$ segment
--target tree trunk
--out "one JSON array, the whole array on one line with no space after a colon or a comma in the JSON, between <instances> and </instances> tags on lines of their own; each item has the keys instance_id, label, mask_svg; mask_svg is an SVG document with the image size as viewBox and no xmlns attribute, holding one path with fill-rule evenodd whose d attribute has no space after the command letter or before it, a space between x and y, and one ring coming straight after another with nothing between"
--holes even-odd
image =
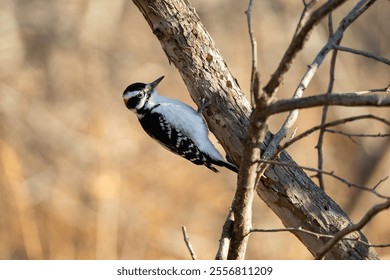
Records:
<instances>
[{"instance_id":1,"label":"tree trunk","mask_svg":"<svg viewBox=\"0 0 390 280\"><path fill-rule=\"evenodd\" d=\"M199 99L205 98L211 102L204 115L209 127L225 150L229 158L236 163L240 163L250 115L252 110L250 104L226 65L212 39L200 20L193 6L186 0L176 0L154 1L132 0L142 13L160 42L170 62L176 66L184 81L193 100L199 104ZM261 180L262 184L256 187L257 193L280 219L286 227L301 228L321 234L333 234L351 223L350 219L334 201L324 192L299 168L276 165L272 165L265 171L265 175ZM342 240L327 253L326 259L378 259L378 255L373 248L356 241L348 240ZM330 239L321 238L301 232L293 232L315 257L317 251ZM293 164L295 163L286 152L282 152L277 161ZM366 241L365 235L360 232L355 232L347 236ZM265 147L273 136L269 131L264 143Z\"/></svg>"}]
</instances>

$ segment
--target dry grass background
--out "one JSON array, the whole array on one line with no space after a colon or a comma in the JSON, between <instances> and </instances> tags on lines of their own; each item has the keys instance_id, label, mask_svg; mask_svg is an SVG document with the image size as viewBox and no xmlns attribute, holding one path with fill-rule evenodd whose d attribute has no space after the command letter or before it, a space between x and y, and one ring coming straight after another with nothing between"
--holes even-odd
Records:
<instances>
[{"instance_id":1,"label":"dry grass background","mask_svg":"<svg viewBox=\"0 0 390 280\"><path fill-rule=\"evenodd\" d=\"M235 187L235 175L228 171L215 174L171 154L148 138L139 125L136 117L125 108L121 99L122 90L130 83L137 81L149 82L162 75L167 76L159 87L161 93L193 104L177 72L167 59L141 14L129 0L106 1L102 0L65 1L23 0L1 0L0 8L0 259L190 259L181 235L181 226L186 225L194 248L199 258L206 259L214 258L220 233ZM204 1L192 1L242 88L248 93L250 72L250 49L245 16L247 1ZM356 139L356 144L342 136L326 135L325 168L358 183L371 185L390 173L389 139ZM259 60L262 80L266 81L276 66L291 37L302 8L302 1L257 1L254 8L254 25L259 47ZM344 45L390 57L389 1L379 1L348 30L343 41ZM337 67L336 91L350 91L384 87L389 81L389 68L376 62L349 54L340 54ZM311 255L293 235L286 233L254 234L250 239L248 259L310 259ZM326 179L328 192L356 222L371 205L379 201L372 196L348 188L334 180ZM308 64L328 37L325 23L316 29L305 49L299 56L279 92L279 98L289 97ZM389 212L383 212L363 230L372 243L390 243ZM289 149L297 163L308 166L316 164L315 134ZM263 228L280 228L282 224L260 199L255 198L254 225ZM361 113L375 113L388 118L389 110L367 109L348 109L339 107L331 110L331 119ZM328 61L323 66L306 93L325 92L328 80ZM307 110L302 112L298 123L300 132L320 122L320 110ZM346 131L378 133L386 129L375 122L361 122L345 127ZM276 130L284 116L275 116L271 122L271 130ZM336 21L355 1L350 1L335 14ZM382 258L390 258L390 249L377 249ZM390 186L387 181L381 188L385 194L390 195Z\"/></svg>"}]
</instances>

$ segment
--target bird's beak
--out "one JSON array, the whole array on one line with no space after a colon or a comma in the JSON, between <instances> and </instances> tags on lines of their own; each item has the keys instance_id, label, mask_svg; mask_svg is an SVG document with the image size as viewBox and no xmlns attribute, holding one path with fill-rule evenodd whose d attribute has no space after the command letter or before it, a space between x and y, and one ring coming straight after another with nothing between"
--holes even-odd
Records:
<instances>
[{"instance_id":1,"label":"bird's beak","mask_svg":"<svg viewBox=\"0 0 390 280\"><path fill-rule=\"evenodd\" d=\"M151 90L153 90L156 86L157 88L157 86L161 81L164 77L165 76L161 76L161 77L151 83L147 84L147 87Z\"/></svg>"}]
</instances>

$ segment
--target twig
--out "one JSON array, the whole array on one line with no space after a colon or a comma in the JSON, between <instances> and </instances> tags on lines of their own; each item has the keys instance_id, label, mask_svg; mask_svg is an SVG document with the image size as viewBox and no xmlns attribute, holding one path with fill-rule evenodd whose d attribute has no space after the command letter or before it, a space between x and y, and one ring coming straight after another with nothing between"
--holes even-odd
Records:
<instances>
[{"instance_id":1,"label":"twig","mask_svg":"<svg viewBox=\"0 0 390 280\"><path fill-rule=\"evenodd\" d=\"M335 78L335 71L337 55L337 50L333 50L331 60L329 74L329 79L328 88L326 94L332 94L333 90ZM325 132L323 127L320 130L316 147L318 156L318 169L321 170L323 169L323 161L324 163L323 154L323 143ZM334 35L333 28L333 18L331 12L328 17L329 39ZM325 105L322 110L321 125L323 126L326 122L329 105ZM317 173L317 177L319 181L319 185L321 189L325 190L325 186L322 174L321 172ZM341 36L335 45L339 45L342 39Z\"/></svg>"},{"instance_id":2,"label":"twig","mask_svg":"<svg viewBox=\"0 0 390 280\"><path fill-rule=\"evenodd\" d=\"M385 64L390 65L390 59L384 58L373 54L369 52L361 51L363 50L358 50L351 48L343 46L337 45L334 46L335 49L340 51L352 53L354 54L363 56L368 58L373 59Z\"/></svg>"},{"instance_id":3,"label":"twig","mask_svg":"<svg viewBox=\"0 0 390 280\"><path fill-rule=\"evenodd\" d=\"M266 112L262 113L269 116L275 114L286 112L293 110L300 109L316 107L327 105L352 107L361 106L388 107L390 106L390 95L382 95L378 94L368 95L362 95L358 93L353 92L349 93L340 93L324 94L313 96L299 98L283 100L279 100L272 103L266 108Z\"/></svg>"},{"instance_id":4,"label":"twig","mask_svg":"<svg viewBox=\"0 0 390 280\"><path fill-rule=\"evenodd\" d=\"M197 259L197 257L193 249L191 242L190 242L186 227L183 224L182 229L182 230L184 241L190 253L192 259L195 260Z\"/></svg>"},{"instance_id":5,"label":"twig","mask_svg":"<svg viewBox=\"0 0 390 280\"><path fill-rule=\"evenodd\" d=\"M390 94L390 84L388 85L387 86L383 88L372 89L361 91L357 91L353 93L361 95L364 94L368 94L378 92L383 93Z\"/></svg>"},{"instance_id":6,"label":"twig","mask_svg":"<svg viewBox=\"0 0 390 280\"><path fill-rule=\"evenodd\" d=\"M299 51L303 48L304 44L310 36L311 32L314 28L325 16L345 2L345 0L334 0L336 1L331 1L324 4L314 11L313 13L297 34L295 34L292 40L279 64L277 69L272 75L269 81L263 89L268 95L272 95L276 91L283 80L285 74L290 68L294 59Z\"/></svg>"},{"instance_id":7,"label":"twig","mask_svg":"<svg viewBox=\"0 0 390 280\"><path fill-rule=\"evenodd\" d=\"M354 121L365 119L371 119L376 120L390 126L390 122L385 119L378 117L374 115L369 114L367 115L362 115L351 117L341 119L327 123L323 125L319 125L311 128L308 130L303 132L296 136L292 139L288 141L278 148L276 155L274 157L283 150L287 149L289 147L293 144L301 139L310 135L314 132L321 129L322 128L326 129L326 128L343 124Z\"/></svg>"},{"instance_id":8,"label":"twig","mask_svg":"<svg viewBox=\"0 0 390 280\"><path fill-rule=\"evenodd\" d=\"M312 0L307 3L303 0L302 3L303 1L304 8L302 12L298 23L294 34L293 38L297 37L297 35L301 32L302 28L307 21L309 14L310 9L317 3L317 0Z\"/></svg>"},{"instance_id":9,"label":"twig","mask_svg":"<svg viewBox=\"0 0 390 280\"><path fill-rule=\"evenodd\" d=\"M365 245L375 248L385 248L390 247L390 243L380 244L370 244L366 242L362 241L359 241Z\"/></svg>"},{"instance_id":10,"label":"twig","mask_svg":"<svg viewBox=\"0 0 390 280\"><path fill-rule=\"evenodd\" d=\"M312 235L318 238L326 238L331 239L329 238L334 238L334 235L318 233L301 228L281 228L279 229L253 229L252 228L251 233L257 233L255 232L262 233L267 233L272 232L270 233L277 232L298 232L307 234ZM390 247L390 243L384 244L371 244L363 240L355 238L351 238L343 237L342 240L353 241L355 241L363 244L367 246L378 248L383 248Z\"/></svg>"},{"instance_id":11,"label":"twig","mask_svg":"<svg viewBox=\"0 0 390 280\"><path fill-rule=\"evenodd\" d=\"M389 176L387 176L382 179L378 181L378 183L371 189L375 191L380 184L389 179Z\"/></svg>"},{"instance_id":12,"label":"twig","mask_svg":"<svg viewBox=\"0 0 390 280\"><path fill-rule=\"evenodd\" d=\"M255 101L259 99L259 96L254 96L258 94L259 94L259 81L257 67L257 43L253 33L251 15L252 17L252 12L253 2L254 1L250 0L248 5L248 9L245 12L247 16L247 21L248 31L250 39L252 56L251 67L251 80L250 84L251 100L251 105L255 108L257 101Z\"/></svg>"},{"instance_id":13,"label":"twig","mask_svg":"<svg viewBox=\"0 0 390 280\"><path fill-rule=\"evenodd\" d=\"M382 183L388 179L388 176L382 179L372 188L365 187L355 183L350 182L344 178L335 174L334 171L328 171L320 170L316 168L308 167L295 164L284 163L282 162L270 160L260 160L261 163L272 164L291 167L296 168L298 168L318 173L321 172L322 174L330 176L334 178L343 183L349 187L354 187L371 193L375 195L380 198L389 199L390 199L390 196L386 196L381 194L376 191L377 186Z\"/></svg>"},{"instance_id":14,"label":"twig","mask_svg":"<svg viewBox=\"0 0 390 280\"><path fill-rule=\"evenodd\" d=\"M330 240L318 251L315 259L323 259L327 252L329 252L342 238L351 233L355 231L357 231L363 228L367 223L371 221L373 217L377 215L378 213L387 209L390 208L390 199L389 199L384 202L376 205L369 210L358 223L354 224L351 224L347 226L334 235L334 237Z\"/></svg>"},{"instance_id":15,"label":"twig","mask_svg":"<svg viewBox=\"0 0 390 280\"><path fill-rule=\"evenodd\" d=\"M260 233L279 232L299 232L308 234L317 237L318 239L322 237L325 238L333 238L334 236L335 235L324 234L318 233L304 229L300 227L298 228L289 228L271 229L259 229L255 228L251 230L251 233L259 232Z\"/></svg>"},{"instance_id":16,"label":"twig","mask_svg":"<svg viewBox=\"0 0 390 280\"><path fill-rule=\"evenodd\" d=\"M356 137L370 137L374 138L385 137L390 137L390 133L383 133L371 134L367 134L349 133L338 130L326 129L324 131L331 133L338 134L340 134L349 138Z\"/></svg>"}]
</instances>

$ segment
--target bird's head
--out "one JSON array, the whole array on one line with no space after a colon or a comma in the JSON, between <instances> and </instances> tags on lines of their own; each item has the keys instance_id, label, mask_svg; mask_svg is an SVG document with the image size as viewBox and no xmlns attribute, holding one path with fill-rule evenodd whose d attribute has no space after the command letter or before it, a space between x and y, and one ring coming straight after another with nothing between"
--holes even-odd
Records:
<instances>
[{"instance_id":1,"label":"bird's head","mask_svg":"<svg viewBox=\"0 0 390 280\"><path fill-rule=\"evenodd\" d=\"M165 76L163 76L152 82L147 84L141 83L135 83L128 86L123 93L123 100L127 108L133 111L136 111L144 107L144 106L147 102L149 98L154 91L157 86L161 81L164 77Z\"/></svg>"}]
</instances>

